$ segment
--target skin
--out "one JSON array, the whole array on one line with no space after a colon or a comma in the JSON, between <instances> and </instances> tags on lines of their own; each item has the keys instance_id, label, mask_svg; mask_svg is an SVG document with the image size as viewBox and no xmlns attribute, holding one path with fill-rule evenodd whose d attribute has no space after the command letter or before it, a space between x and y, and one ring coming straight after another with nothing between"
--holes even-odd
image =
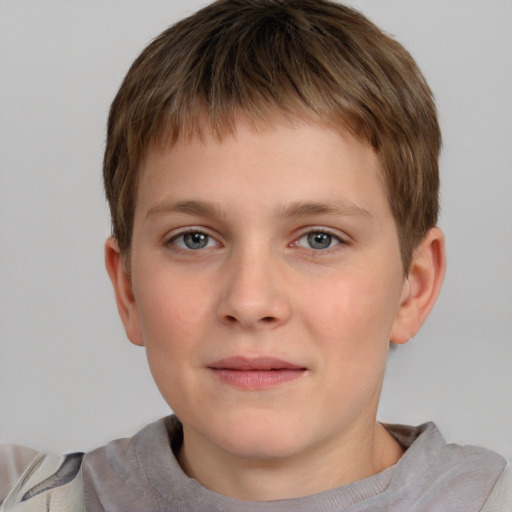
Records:
<instances>
[{"instance_id":1,"label":"skin","mask_svg":"<svg viewBox=\"0 0 512 512\"><path fill-rule=\"evenodd\" d=\"M185 472L213 491L239 499L256 501L288 498L312 494L368 477L397 462L403 449L375 419L390 340L402 344L417 332L436 300L444 273L444 240L437 227L430 230L415 251L408 276L403 273L397 232L380 175L380 163L373 149L342 131L304 122L290 123L284 119L258 132L241 118L234 136L177 142L173 147L152 146L141 172L130 257L125 261L112 237L106 244L106 265L115 290L119 311L130 341L145 346L152 375L163 396L184 425L184 442L178 459ZM279 358L300 368L295 378L267 386L240 387L219 377L211 363L233 356ZM204 247L190 249L190 241L201 239Z\"/></svg>"}]
</instances>

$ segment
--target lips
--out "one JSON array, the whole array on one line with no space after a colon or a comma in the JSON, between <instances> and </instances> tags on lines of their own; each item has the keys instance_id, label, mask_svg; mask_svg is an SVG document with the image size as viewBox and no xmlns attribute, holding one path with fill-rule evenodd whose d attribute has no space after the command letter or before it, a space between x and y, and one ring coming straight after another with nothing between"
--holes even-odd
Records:
<instances>
[{"instance_id":1,"label":"lips","mask_svg":"<svg viewBox=\"0 0 512 512\"><path fill-rule=\"evenodd\" d=\"M270 357L257 357L253 358L237 357L230 357L215 362L208 365L208 369L219 379L224 383L237 388L248 390L262 390L276 387L300 378L308 369L286 361Z\"/></svg>"},{"instance_id":2,"label":"lips","mask_svg":"<svg viewBox=\"0 0 512 512\"><path fill-rule=\"evenodd\" d=\"M289 362L274 358L268 357L245 358L243 357L229 357L210 364L209 367L213 369L227 369L243 371L255 371L260 370L264 371L277 370L296 370L305 369Z\"/></svg>"}]
</instances>

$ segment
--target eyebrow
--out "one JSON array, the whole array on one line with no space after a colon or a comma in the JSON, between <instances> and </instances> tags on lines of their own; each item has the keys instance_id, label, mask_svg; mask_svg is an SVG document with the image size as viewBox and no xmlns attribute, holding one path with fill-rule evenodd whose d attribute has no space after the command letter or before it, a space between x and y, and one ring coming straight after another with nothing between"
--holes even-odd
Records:
<instances>
[{"instance_id":1,"label":"eyebrow","mask_svg":"<svg viewBox=\"0 0 512 512\"><path fill-rule=\"evenodd\" d=\"M328 215L355 216L362 217L373 222L374 218L368 210L360 207L351 201L344 199L327 202L299 201L277 207L274 214L278 218L309 217L307 216ZM205 217L215 217L220 218L225 217L225 211L219 204L204 201L190 200L184 201L163 201L150 208L146 214L146 218L160 214L181 213Z\"/></svg>"},{"instance_id":2,"label":"eyebrow","mask_svg":"<svg viewBox=\"0 0 512 512\"><path fill-rule=\"evenodd\" d=\"M222 208L214 203L192 200L187 200L185 201L163 201L155 205L149 209L146 215L146 218L158 214L181 213L192 215L208 217L213 216L222 217L224 216L224 212Z\"/></svg>"},{"instance_id":3,"label":"eyebrow","mask_svg":"<svg viewBox=\"0 0 512 512\"><path fill-rule=\"evenodd\" d=\"M296 202L280 207L277 211L277 218L303 217L312 216L325 214L329 215L356 216L365 218L372 221L375 219L368 210L360 207L351 201L344 199L327 202Z\"/></svg>"}]
</instances>

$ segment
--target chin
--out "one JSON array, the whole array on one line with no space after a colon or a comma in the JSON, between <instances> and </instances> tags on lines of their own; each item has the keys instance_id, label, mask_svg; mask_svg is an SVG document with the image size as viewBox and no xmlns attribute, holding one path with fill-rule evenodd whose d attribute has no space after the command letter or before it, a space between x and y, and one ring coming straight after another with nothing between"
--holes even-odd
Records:
<instances>
[{"instance_id":1,"label":"chin","mask_svg":"<svg viewBox=\"0 0 512 512\"><path fill-rule=\"evenodd\" d=\"M293 456L300 450L301 445L305 444L301 438L304 428L300 426L296 428L287 422L282 420L262 418L263 413L259 412L258 417L248 418L244 421L223 422L222 436L219 443L219 447L232 455L236 457L258 460L281 459Z\"/></svg>"},{"instance_id":2,"label":"chin","mask_svg":"<svg viewBox=\"0 0 512 512\"><path fill-rule=\"evenodd\" d=\"M290 438L284 438L274 435L266 435L261 433L258 435L248 436L246 435L230 440L228 445L223 448L234 457L245 459L265 461L273 460L286 459L292 457L301 451L295 439L293 443L290 442Z\"/></svg>"}]
</instances>

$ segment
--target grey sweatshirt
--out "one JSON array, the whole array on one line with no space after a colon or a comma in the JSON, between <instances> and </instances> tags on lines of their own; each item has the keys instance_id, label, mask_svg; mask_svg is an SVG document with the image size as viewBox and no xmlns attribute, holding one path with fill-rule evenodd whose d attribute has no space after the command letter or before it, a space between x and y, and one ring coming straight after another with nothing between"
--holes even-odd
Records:
<instances>
[{"instance_id":1,"label":"grey sweatshirt","mask_svg":"<svg viewBox=\"0 0 512 512\"><path fill-rule=\"evenodd\" d=\"M82 466L82 478L87 511L96 512L191 512L212 512L216 511L235 512L410 512L479 512L507 463L502 457L483 448L447 444L435 425L428 423L419 427L387 425L388 429L407 451L397 464L372 477L341 487L306 497L266 502L251 502L236 500L214 493L187 476L181 469L171 447L180 444L182 434L181 425L174 415L146 427L132 438L114 441L103 447L86 454Z\"/></svg>"}]
</instances>

